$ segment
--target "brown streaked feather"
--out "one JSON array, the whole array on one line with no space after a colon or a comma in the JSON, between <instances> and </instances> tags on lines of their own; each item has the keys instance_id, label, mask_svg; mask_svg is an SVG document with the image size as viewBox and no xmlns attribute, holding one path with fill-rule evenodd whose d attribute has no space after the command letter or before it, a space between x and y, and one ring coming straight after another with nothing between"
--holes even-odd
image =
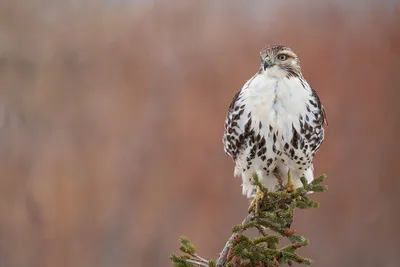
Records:
<instances>
[{"instance_id":1,"label":"brown streaked feather","mask_svg":"<svg viewBox=\"0 0 400 267\"><path fill-rule=\"evenodd\" d=\"M311 91L312 89L312 94L315 98L317 102L317 105L320 110L320 115L322 115L321 117L322 121L322 125L324 124L328 126L327 121L326 113L321 101L316 91L310 85Z\"/></svg>"},{"instance_id":2,"label":"brown streaked feather","mask_svg":"<svg viewBox=\"0 0 400 267\"><path fill-rule=\"evenodd\" d=\"M321 109L323 121L322 123L326 125L328 128L328 122L325 109L324 109L323 105L321 105Z\"/></svg>"}]
</instances>

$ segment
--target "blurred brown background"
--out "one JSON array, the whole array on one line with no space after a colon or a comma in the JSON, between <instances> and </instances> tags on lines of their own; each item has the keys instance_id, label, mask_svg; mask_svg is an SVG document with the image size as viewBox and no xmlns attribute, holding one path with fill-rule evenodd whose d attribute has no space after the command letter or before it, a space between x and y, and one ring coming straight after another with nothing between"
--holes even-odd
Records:
<instances>
[{"instance_id":1,"label":"blurred brown background","mask_svg":"<svg viewBox=\"0 0 400 267\"><path fill-rule=\"evenodd\" d=\"M316 158L316 173L327 172L330 191L312 197L321 202L321 208L297 213L296 229L311 239L311 244L301 253L314 259L316 266L330 267L345 266L370 266L391 267L400 266L400 235L398 229L400 217L399 139L400 133L400 4L396 1L281 1L141 1L115 0L91 1L1 0L0 5L0 267L94 267L171 266L167 255L177 251L179 235L188 235L204 257L216 257L230 234L231 226L240 222L246 214L248 202L241 194L240 179L233 179L233 163L223 152L221 140L225 114L233 96L259 66L259 50L267 44L279 43L291 46L301 58L304 75L318 92L326 108L329 122L325 142Z\"/></svg>"}]
</instances>

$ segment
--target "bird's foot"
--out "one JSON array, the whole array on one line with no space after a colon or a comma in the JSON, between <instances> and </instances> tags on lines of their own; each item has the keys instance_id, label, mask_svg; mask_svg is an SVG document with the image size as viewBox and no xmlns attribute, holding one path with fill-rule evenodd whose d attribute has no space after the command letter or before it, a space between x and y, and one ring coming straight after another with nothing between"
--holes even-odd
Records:
<instances>
[{"instance_id":1,"label":"bird's foot","mask_svg":"<svg viewBox=\"0 0 400 267\"><path fill-rule=\"evenodd\" d=\"M255 214L259 214L260 208L260 203L264 197L264 192L258 188L256 194L249 207L248 211L250 214L253 210Z\"/></svg>"},{"instance_id":2,"label":"bird's foot","mask_svg":"<svg viewBox=\"0 0 400 267\"><path fill-rule=\"evenodd\" d=\"M288 181L286 185L284 186L284 190L285 190L290 193L295 191L296 189L295 185L294 187L292 176L290 170L288 172Z\"/></svg>"},{"instance_id":3,"label":"bird's foot","mask_svg":"<svg viewBox=\"0 0 400 267\"><path fill-rule=\"evenodd\" d=\"M279 172L274 172L274 174L276 178L278 183L277 184L276 188L278 192L281 191L283 191L284 187L283 179L282 178Z\"/></svg>"}]
</instances>

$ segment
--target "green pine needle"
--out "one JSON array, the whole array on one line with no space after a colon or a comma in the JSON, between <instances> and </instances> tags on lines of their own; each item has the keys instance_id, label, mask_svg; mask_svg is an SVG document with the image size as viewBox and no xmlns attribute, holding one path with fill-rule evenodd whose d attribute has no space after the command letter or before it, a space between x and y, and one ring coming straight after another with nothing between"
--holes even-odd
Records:
<instances>
[{"instance_id":1,"label":"green pine needle","mask_svg":"<svg viewBox=\"0 0 400 267\"><path fill-rule=\"evenodd\" d=\"M183 236L180 239L181 245L179 249L183 252L188 254L192 254L196 253L196 249L195 248L191 243L187 237Z\"/></svg>"},{"instance_id":2,"label":"green pine needle","mask_svg":"<svg viewBox=\"0 0 400 267\"><path fill-rule=\"evenodd\" d=\"M185 258L176 256L177 255L171 254L169 258L170 258L173 263L173 266L176 267L194 267L194 265L185 261Z\"/></svg>"},{"instance_id":3,"label":"green pine needle","mask_svg":"<svg viewBox=\"0 0 400 267\"><path fill-rule=\"evenodd\" d=\"M309 245L309 241L306 237L296 234L296 231L290 228L294 218L294 208L305 209L319 207L319 203L309 198L308 192L323 192L327 190L327 187L321 183L328 177L324 174L309 183L305 177L300 178L303 186L293 190L293 187L286 187L282 192L269 192L259 181L257 175L253 175L254 183L264 194L258 205L258 211L256 215L253 210L242 224L236 225L232 228L233 236L233 240L224 263L223 267L244 266L252 267L259 266L279 266L283 264L291 264L293 262L304 265L312 265L312 260L301 256L297 254L297 250L302 247ZM171 254L170 257L174 267L194 267L203 266L216 267L218 261L206 260L197 256L195 247L186 236L179 239L181 244L179 250L185 254L181 256ZM254 228L260 232L260 236L251 238L243 234L246 230ZM279 244L282 238L286 238L292 243L279 248ZM271 234L265 231L266 228L277 234Z\"/></svg>"}]
</instances>

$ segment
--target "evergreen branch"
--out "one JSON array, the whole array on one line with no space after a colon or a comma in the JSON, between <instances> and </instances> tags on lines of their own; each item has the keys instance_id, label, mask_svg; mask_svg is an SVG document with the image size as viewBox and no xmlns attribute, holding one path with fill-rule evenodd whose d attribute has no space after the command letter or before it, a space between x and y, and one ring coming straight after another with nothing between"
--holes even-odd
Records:
<instances>
[{"instance_id":1,"label":"evergreen branch","mask_svg":"<svg viewBox=\"0 0 400 267\"><path fill-rule=\"evenodd\" d=\"M239 229L232 234L226 243L217 261L217 263L216 267L223 267L226 262L229 250L231 247L234 241L235 237L241 234L247 229L246 226L254 217L254 211L247 215L247 217L242 221L240 229Z\"/></svg>"},{"instance_id":2,"label":"evergreen branch","mask_svg":"<svg viewBox=\"0 0 400 267\"><path fill-rule=\"evenodd\" d=\"M191 259L189 259L185 260L189 263L191 263L195 265L196 266L200 266L209 267L209 264L207 260L206 263L203 262L199 260L200 261L198 261Z\"/></svg>"},{"instance_id":3,"label":"evergreen branch","mask_svg":"<svg viewBox=\"0 0 400 267\"><path fill-rule=\"evenodd\" d=\"M261 234L264 236L267 236L267 233L265 231L266 228L262 226L257 225L255 226L256 228L259 232Z\"/></svg>"},{"instance_id":4,"label":"evergreen branch","mask_svg":"<svg viewBox=\"0 0 400 267\"><path fill-rule=\"evenodd\" d=\"M207 263L208 265L209 261L199 256L199 255L195 253L191 255L193 256L199 260L200 261L204 263Z\"/></svg>"},{"instance_id":5,"label":"evergreen branch","mask_svg":"<svg viewBox=\"0 0 400 267\"><path fill-rule=\"evenodd\" d=\"M219 256L218 261L207 260L201 257L196 253L196 249L186 237L181 237L181 243L180 250L186 255L178 256L172 254L170 257L175 267L231 267L235 266L262 267L268 267L279 266L283 264L288 264L291 266L293 262L305 265L312 265L312 260L301 256L297 254L297 249L309 245L309 240L303 236L296 234L295 230L290 228L293 221L295 208L305 209L318 207L320 204L308 198L308 192L321 192L328 189L321 183L326 179L326 175L322 175L310 183L304 178L301 179L303 187L295 188L290 178L288 183L281 192L270 192L262 186L257 177L258 176L254 176L255 183L261 192L260 197L255 198L251 207L250 212L242 222L232 228L232 233ZM250 238L242 234L247 230L253 228L257 229L260 234L260 237ZM278 248L281 237L288 239L291 244ZM278 234L276 235L270 234L265 231L268 229Z\"/></svg>"}]
</instances>

